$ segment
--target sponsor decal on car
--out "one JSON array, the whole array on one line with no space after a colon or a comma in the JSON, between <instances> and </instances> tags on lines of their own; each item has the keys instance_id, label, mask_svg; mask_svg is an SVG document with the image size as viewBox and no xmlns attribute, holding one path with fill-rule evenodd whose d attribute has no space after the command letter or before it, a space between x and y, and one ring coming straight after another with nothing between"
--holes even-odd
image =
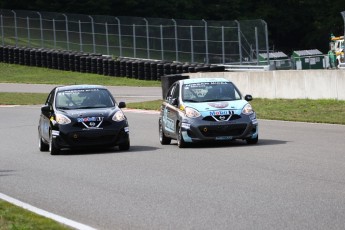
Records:
<instances>
[{"instance_id":1,"label":"sponsor decal on car","mask_svg":"<svg viewBox=\"0 0 345 230\"><path fill-rule=\"evenodd\" d=\"M103 117L86 117L84 118L77 118L77 122L93 122L102 121L103 119Z\"/></svg>"},{"instance_id":2,"label":"sponsor decal on car","mask_svg":"<svg viewBox=\"0 0 345 230\"><path fill-rule=\"evenodd\" d=\"M210 106L216 108L224 108L228 106L230 104L227 102L211 102L207 104Z\"/></svg>"},{"instance_id":3,"label":"sponsor decal on car","mask_svg":"<svg viewBox=\"0 0 345 230\"><path fill-rule=\"evenodd\" d=\"M210 116L218 116L225 115L229 115L232 113L228 110L220 110L218 111L211 111L209 112Z\"/></svg>"}]
</instances>

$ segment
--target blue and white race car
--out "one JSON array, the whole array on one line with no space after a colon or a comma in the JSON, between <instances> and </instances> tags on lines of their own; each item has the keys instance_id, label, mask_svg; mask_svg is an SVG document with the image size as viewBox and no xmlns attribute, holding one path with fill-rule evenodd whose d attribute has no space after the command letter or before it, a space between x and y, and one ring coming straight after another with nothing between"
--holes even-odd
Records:
<instances>
[{"instance_id":1,"label":"blue and white race car","mask_svg":"<svg viewBox=\"0 0 345 230\"><path fill-rule=\"evenodd\" d=\"M196 79L188 79L176 81L170 88L167 93L166 97L161 106L159 122L159 138L162 145L170 144L172 139L177 139L177 145L181 148L185 147L190 143L202 141L228 141L238 139L244 140L249 144L256 144L258 141L258 122L252 106L247 102L252 100L252 95L247 95L243 98L240 92L232 82L222 78L198 78Z\"/></svg>"}]
</instances>

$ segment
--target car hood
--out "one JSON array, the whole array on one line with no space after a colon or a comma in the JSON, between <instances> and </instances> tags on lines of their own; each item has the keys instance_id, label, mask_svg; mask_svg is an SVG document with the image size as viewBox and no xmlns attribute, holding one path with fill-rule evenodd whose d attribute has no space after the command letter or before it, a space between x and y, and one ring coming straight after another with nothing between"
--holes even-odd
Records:
<instances>
[{"instance_id":1,"label":"car hood","mask_svg":"<svg viewBox=\"0 0 345 230\"><path fill-rule=\"evenodd\" d=\"M244 100L234 100L232 101L221 101L209 102L195 103L191 103L189 102L184 104L185 107L191 107L199 111L200 112L214 111L219 110L242 110L243 108L248 102Z\"/></svg>"},{"instance_id":2,"label":"car hood","mask_svg":"<svg viewBox=\"0 0 345 230\"><path fill-rule=\"evenodd\" d=\"M120 110L117 108L98 108L96 109L87 109L69 110L63 110L63 112L67 115L72 118L89 117L107 117L112 115L115 111Z\"/></svg>"}]
</instances>

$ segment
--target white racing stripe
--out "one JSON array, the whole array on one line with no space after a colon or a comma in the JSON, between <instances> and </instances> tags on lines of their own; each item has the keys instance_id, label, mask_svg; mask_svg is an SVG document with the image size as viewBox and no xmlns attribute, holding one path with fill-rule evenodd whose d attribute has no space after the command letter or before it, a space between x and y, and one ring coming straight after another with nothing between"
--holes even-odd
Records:
<instances>
[{"instance_id":1,"label":"white racing stripe","mask_svg":"<svg viewBox=\"0 0 345 230\"><path fill-rule=\"evenodd\" d=\"M2 199L10 203L30 211L42 216L49 218L58 222L76 229L85 230L96 230L96 229L86 225L77 222L60 216L35 207L8 196L4 194L0 193L0 199Z\"/></svg>"}]
</instances>

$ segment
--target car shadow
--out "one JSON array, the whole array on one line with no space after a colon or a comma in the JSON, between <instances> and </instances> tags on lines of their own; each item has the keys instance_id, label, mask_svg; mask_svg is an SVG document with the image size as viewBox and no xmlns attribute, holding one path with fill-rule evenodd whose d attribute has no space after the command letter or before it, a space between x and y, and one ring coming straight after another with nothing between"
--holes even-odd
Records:
<instances>
[{"instance_id":1,"label":"car shadow","mask_svg":"<svg viewBox=\"0 0 345 230\"><path fill-rule=\"evenodd\" d=\"M12 174L16 171L13 170L0 170L0 177L7 176L13 175Z\"/></svg>"},{"instance_id":2,"label":"car shadow","mask_svg":"<svg viewBox=\"0 0 345 230\"><path fill-rule=\"evenodd\" d=\"M160 149L155 147L149 146L137 146L133 145L135 146L131 146L129 150L121 150L117 147L109 148L99 148L79 149L65 149L61 150L59 155L88 155L97 154L97 155L104 154L125 153L144 152L153 151L158 149Z\"/></svg>"},{"instance_id":3,"label":"car shadow","mask_svg":"<svg viewBox=\"0 0 345 230\"><path fill-rule=\"evenodd\" d=\"M258 143L256 144L247 144L246 141L239 140L227 141L204 142L190 144L186 146L188 147L186 148L212 148L231 147L253 147L257 148L261 146L273 145L277 145L284 144L288 143L288 141L279 140L267 139L259 139ZM175 145L177 145L177 143L172 143Z\"/></svg>"}]
</instances>

